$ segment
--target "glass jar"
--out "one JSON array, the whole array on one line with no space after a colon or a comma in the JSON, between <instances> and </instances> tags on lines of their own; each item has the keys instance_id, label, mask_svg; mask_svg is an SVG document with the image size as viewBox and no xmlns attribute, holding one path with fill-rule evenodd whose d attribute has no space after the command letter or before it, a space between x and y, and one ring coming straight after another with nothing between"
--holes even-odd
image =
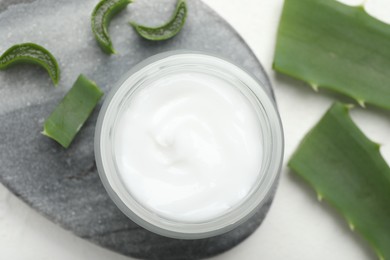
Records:
<instances>
[{"instance_id":1,"label":"glass jar","mask_svg":"<svg viewBox=\"0 0 390 260\"><path fill-rule=\"evenodd\" d=\"M136 66L121 80L113 88L106 98L100 112L96 128L95 139L95 155L98 171L103 184L109 195L122 212L136 223L152 232L168 237L182 239L198 239L210 237L225 233L245 222L260 209L273 193L273 189L276 185L283 157L283 133L281 123L274 100L266 92L261 83L241 68L221 58L212 55L196 52L167 52L152 57L142 62ZM141 202L134 198L125 186L116 165L114 143L114 138L118 119L123 111L123 106L130 102L133 92L143 87L149 82L158 80L169 73L179 73L183 71L201 73L224 79L237 88L248 100L257 114L262 131L261 138L263 145L263 162L256 181L247 195L241 202L219 216L202 222L184 222L165 218L144 207Z\"/></svg>"}]
</instances>

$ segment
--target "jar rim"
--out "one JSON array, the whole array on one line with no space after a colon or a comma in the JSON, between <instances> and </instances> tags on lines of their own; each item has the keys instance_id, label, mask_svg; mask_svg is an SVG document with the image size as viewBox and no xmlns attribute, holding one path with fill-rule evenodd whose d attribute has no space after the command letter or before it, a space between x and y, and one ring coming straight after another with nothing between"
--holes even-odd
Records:
<instances>
[{"instance_id":1,"label":"jar rim","mask_svg":"<svg viewBox=\"0 0 390 260\"><path fill-rule=\"evenodd\" d=\"M184 239L199 239L213 236L228 232L248 220L268 200L277 182L282 162L284 145L282 125L274 100L264 89L264 84L239 67L223 58L201 52L179 51L171 51L152 56L134 67L116 84L107 96L99 114L95 135L95 157L99 175L106 190L113 201L125 215L139 225L155 233L168 237ZM198 223L186 223L169 220L155 214L147 210L136 200L131 195L118 178L113 158L112 144L110 147L110 138L113 134L112 128L114 124L119 110L127 96L132 94L140 83L156 74L161 73L174 66L184 66L197 65L198 69L204 68L204 73L211 73L210 67L217 72L227 72L250 91L258 102L258 108L262 111L264 119L267 129L266 133L267 149L264 153L268 156L265 160L264 180L258 182L251 193L235 208L223 215L209 221Z\"/></svg>"}]
</instances>

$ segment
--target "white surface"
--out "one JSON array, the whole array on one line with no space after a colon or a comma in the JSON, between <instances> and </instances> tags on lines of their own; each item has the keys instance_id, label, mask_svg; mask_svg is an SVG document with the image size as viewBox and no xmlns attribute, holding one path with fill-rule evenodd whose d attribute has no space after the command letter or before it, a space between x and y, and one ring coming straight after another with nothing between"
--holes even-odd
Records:
<instances>
[{"instance_id":1,"label":"white surface","mask_svg":"<svg viewBox=\"0 0 390 260\"><path fill-rule=\"evenodd\" d=\"M346 223L326 204L317 201L313 192L297 178L296 179L284 165L278 191L268 216L260 228L246 241L228 252L213 259L231 260L236 259L255 260L296 260L326 260L333 259L354 260L377 259L365 242L349 230ZM282 6L282 0L206 0L207 3L232 24L249 44L268 72L275 87L277 99L285 130L286 146L285 158L288 159L302 137L318 120L334 100L334 96L323 93L315 93L306 85L283 76L278 76L271 70L277 26ZM100 248L81 239L53 224L29 208L7 191L4 187L0 186L0 259L26 260L44 259L75 260L84 259L109 260L130 259ZM371 108L367 110L356 108L351 115L363 130L372 140L383 144L381 151L387 161L390 162L390 142L388 138L390 131L389 113ZM389 22L390 1L386 0L366 0L369 12ZM350 3L360 3L361 1L343 0Z\"/></svg>"},{"instance_id":2,"label":"white surface","mask_svg":"<svg viewBox=\"0 0 390 260\"><path fill-rule=\"evenodd\" d=\"M125 110L114 126L114 150L119 173L127 189L142 205L168 219L189 222L209 221L224 214L240 202L249 192L258 178L263 156L263 141L260 134L262 130L258 115L250 102L240 91L229 82L207 72L184 71L166 75L144 86L131 97L123 106ZM193 57L182 54L180 59L187 62L192 59L201 65L212 60L198 55ZM123 84L123 89L129 89L133 82ZM118 100L122 100L123 94L117 92ZM177 55L170 60L179 59Z\"/></svg>"}]
</instances>

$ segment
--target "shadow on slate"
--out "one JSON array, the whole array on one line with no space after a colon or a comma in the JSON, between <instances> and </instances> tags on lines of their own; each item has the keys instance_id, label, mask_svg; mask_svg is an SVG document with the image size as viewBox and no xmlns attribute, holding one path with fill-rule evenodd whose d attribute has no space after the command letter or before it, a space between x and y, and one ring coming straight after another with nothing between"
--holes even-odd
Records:
<instances>
[{"instance_id":1,"label":"shadow on slate","mask_svg":"<svg viewBox=\"0 0 390 260\"><path fill-rule=\"evenodd\" d=\"M53 52L59 60L62 71L62 78L58 90L52 87L48 78L33 75L43 72L27 66L0 74L1 87L4 93L0 100L4 104L0 108L0 166L0 180L9 189L29 205L51 220L81 237L107 248L129 256L145 259L197 259L212 256L230 249L248 237L261 223L271 204L272 198L247 222L234 230L223 235L207 239L195 240L180 240L166 238L152 233L138 226L124 216L110 200L99 179L94 161L93 146L94 129L99 107L94 112L69 149L65 150L51 140L40 134L44 120L55 107L72 84L79 73L84 73L96 81L106 93L119 78L135 64L152 55L163 51L182 49L205 51L221 55L244 67L262 81L268 93L273 96L272 90L268 79L257 59L242 39L230 26L208 7L198 0L188 0L189 12L187 22L183 30L177 37L165 42L149 42L139 38L127 24L128 20L136 20L142 23L154 25L161 23L170 16L175 4L174 0L151 1L145 0L132 4L114 19L110 28L114 47L119 51L119 55L107 56L98 49L90 30L89 19L90 13L97 1L61 0L4 0L0 5L0 35L8 35L11 29L12 35L0 41L0 51L26 39L42 44ZM58 34L58 25L66 21L69 27ZM40 30L46 33L33 33Z\"/></svg>"}]
</instances>

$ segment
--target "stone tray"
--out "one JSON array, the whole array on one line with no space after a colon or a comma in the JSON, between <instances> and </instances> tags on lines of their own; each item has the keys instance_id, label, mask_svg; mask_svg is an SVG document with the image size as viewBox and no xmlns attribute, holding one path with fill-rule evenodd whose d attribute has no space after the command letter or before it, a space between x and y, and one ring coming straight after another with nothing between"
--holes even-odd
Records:
<instances>
[{"instance_id":1,"label":"stone tray","mask_svg":"<svg viewBox=\"0 0 390 260\"><path fill-rule=\"evenodd\" d=\"M202 240L175 240L156 235L138 226L125 217L110 200L99 179L94 161L93 146L94 129L99 106L94 112L69 149L65 150L53 141L41 135L43 122L76 79L79 73L83 73L94 80L107 93L117 80L135 64L154 54L169 50L184 49L206 51L220 55L244 67L262 81L272 97L272 92L268 79L258 61L243 40L229 25L207 6L198 0L188 0L189 14L184 30L175 38L164 42L150 42L140 39L128 24L128 20L135 20L141 23L152 25L160 24L170 16L175 4L175 0L138 0L113 19L109 31L118 54L110 56L104 54L96 44L90 29L90 14L98 0L1 0L0 5L0 52L4 51L13 44L24 42L34 42L42 45L51 51L58 60L61 70L61 80L57 89L53 86L46 72L39 67L28 65L18 65L0 74L0 181L14 193L29 205L57 224L83 238L102 246L125 255L145 259L197 259L212 256L227 250L238 244L251 234L261 223L267 211L272 199L250 220L238 228L224 235Z\"/></svg>"}]
</instances>

